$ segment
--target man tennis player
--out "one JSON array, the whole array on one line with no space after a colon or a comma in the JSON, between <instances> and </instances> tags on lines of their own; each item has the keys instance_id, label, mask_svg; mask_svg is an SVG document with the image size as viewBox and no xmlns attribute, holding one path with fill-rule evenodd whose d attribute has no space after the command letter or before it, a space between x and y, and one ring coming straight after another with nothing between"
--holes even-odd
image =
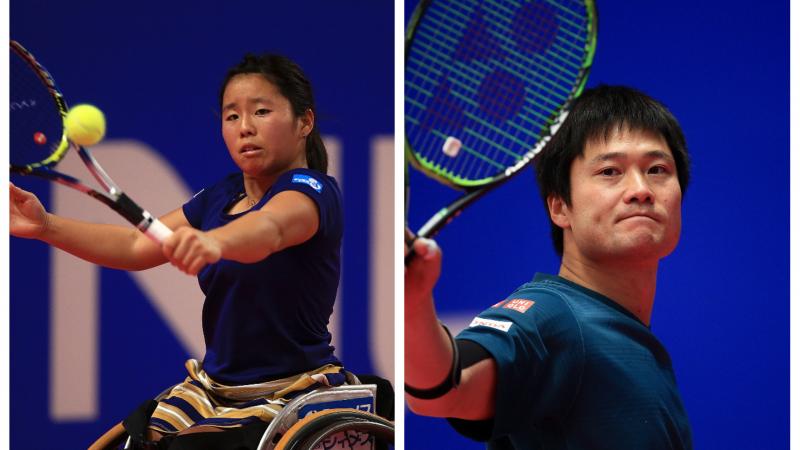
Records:
<instances>
[{"instance_id":1,"label":"man tennis player","mask_svg":"<svg viewBox=\"0 0 800 450\"><path fill-rule=\"evenodd\" d=\"M540 190L551 219L553 242L562 259L558 275L539 275L481 314L453 340L437 319L431 293L440 273L441 253L432 241L419 239L412 245L419 256L408 265L405 276L406 399L411 410L419 414L448 418L459 433L487 443L490 449L616 449L647 450L692 448L691 432L667 351L649 329L659 262L677 246L681 228L681 202L689 180L689 160L684 137L677 120L661 103L631 88L603 86L584 92L563 125L537 158L536 169Z\"/></svg>"}]
</instances>

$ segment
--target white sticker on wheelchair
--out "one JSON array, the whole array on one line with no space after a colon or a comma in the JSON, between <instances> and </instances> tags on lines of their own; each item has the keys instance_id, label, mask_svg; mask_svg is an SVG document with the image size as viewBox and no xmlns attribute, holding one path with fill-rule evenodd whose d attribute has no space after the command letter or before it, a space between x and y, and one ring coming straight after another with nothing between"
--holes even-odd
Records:
<instances>
[{"instance_id":1,"label":"white sticker on wheelchair","mask_svg":"<svg viewBox=\"0 0 800 450\"><path fill-rule=\"evenodd\" d=\"M317 450L372 450L374 447L374 439L369 433L362 433L355 430L343 430L343 431L330 435L312 449ZM309 403L305 405L298 410L298 419L304 418L308 415L325 410L340 408L348 408L369 413L374 413L374 403L375 399L371 396L366 397L344 398L330 401Z\"/></svg>"}]
</instances>

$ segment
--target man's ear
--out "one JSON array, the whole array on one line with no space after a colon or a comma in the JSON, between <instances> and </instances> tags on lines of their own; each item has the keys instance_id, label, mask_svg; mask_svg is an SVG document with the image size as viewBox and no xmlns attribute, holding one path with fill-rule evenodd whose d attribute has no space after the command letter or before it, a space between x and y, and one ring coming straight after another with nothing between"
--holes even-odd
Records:
<instances>
[{"instance_id":1,"label":"man's ear","mask_svg":"<svg viewBox=\"0 0 800 450\"><path fill-rule=\"evenodd\" d=\"M551 220L560 228L565 229L570 227L570 219L568 214L569 210L569 207L561 197L554 195L550 195L547 199L547 205Z\"/></svg>"}]
</instances>

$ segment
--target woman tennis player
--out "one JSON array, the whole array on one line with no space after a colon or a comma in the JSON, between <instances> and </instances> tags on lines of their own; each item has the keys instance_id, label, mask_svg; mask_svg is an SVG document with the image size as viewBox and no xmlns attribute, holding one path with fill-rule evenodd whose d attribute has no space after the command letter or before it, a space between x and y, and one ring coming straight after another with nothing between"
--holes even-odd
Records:
<instances>
[{"instance_id":1,"label":"woman tennis player","mask_svg":"<svg viewBox=\"0 0 800 450\"><path fill-rule=\"evenodd\" d=\"M203 448L229 448L225 442L257 440L283 402L314 386L343 384L345 376L330 344L331 338L327 328L338 286L343 223L340 190L335 180L327 175L327 153L315 124L315 109L311 85L298 65L278 55L247 56L227 73L220 94L222 136L239 171L202 190L181 207L161 217L162 222L176 232L160 247L136 230L120 226L86 223L49 214L34 195L10 185L10 231L13 236L38 239L90 262L117 269L142 270L168 262L188 274L197 275L205 298L202 317L206 351L203 361L187 360L188 378L161 401L149 421L147 440L163 440L157 448L166 448L167 441L182 442L180 448L202 439ZM233 433L206 433L229 427Z\"/></svg>"}]
</instances>

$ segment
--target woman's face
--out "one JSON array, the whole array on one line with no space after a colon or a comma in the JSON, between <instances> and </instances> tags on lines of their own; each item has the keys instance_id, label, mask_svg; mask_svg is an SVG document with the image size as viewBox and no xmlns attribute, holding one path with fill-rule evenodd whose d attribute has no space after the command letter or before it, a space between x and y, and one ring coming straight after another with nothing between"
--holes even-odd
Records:
<instances>
[{"instance_id":1,"label":"woman's face","mask_svg":"<svg viewBox=\"0 0 800 450\"><path fill-rule=\"evenodd\" d=\"M263 176L274 176L294 168L306 167L305 150L306 137L313 127L313 114L309 111L301 117L295 117L289 100L281 94L277 87L260 74L241 74L233 77L228 83L223 94L222 109L222 135L231 156L236 164L245 174L256 177Z\"/></svg>"}]
</instances>

